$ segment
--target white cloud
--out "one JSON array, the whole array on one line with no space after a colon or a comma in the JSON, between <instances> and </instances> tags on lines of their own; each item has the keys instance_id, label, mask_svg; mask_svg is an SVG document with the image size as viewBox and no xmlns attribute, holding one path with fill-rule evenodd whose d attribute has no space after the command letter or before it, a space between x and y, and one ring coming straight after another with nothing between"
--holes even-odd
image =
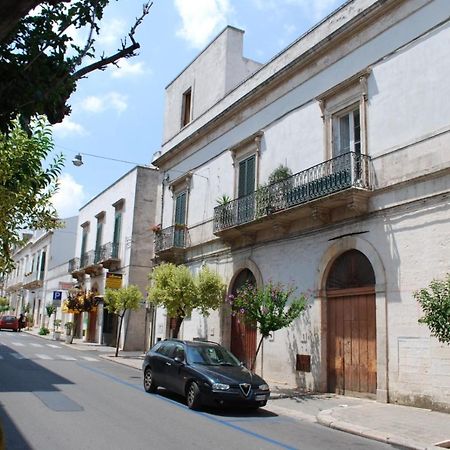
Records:
<instances>
[{"instance_id":1,"label":"white cloud","mask_svg":"<svg viewBox=\"0 0 450 450\"><path fill-rule=\"evenodd\" d=\"M77 183L71 175L63 172L59 179L59 189L52 198L53 204L57 211L60 218L67 218L78 214L78 210L85 202L86 195L83 186Z\"/></svg>"},{"instance_id":2,"label":"white cloud","mask_svg":"<svg viewBox=\"0 0 450 450\"><path fill-rule=\"evenodd\" d=\"M112 19L103 21L100 25L100 31L96 41L107 48L118 47L120 46L121 39L126 33L126 24L124 20L118 19Z\"/></svg>"},{"instance_id":3,"label":"white cloud","mask_svg":"<svg viewBox=\"0 0 450 450\"><path fill-rule=\"evenodd\" d=\"M99 96L90 96L85 98L81 103L81 108L86 111L93 113L100 113L110 109L114 110L119 113L124 112L128 106L127 101L127 97L117 92L112 91L108 93L101 97Z\"/></svg>"},{"instance_id":4,"label":"white cloud","mask_svg":"<svg viewBox=\"0 0 450 450\"><path fill-rule=\"evenodd\" d=\"M70 117L66 116L63 122L53 125L53 130L56 135L62 138L75 135L82 136L87 134L85 128L80 124L72 120Z\"/></svg>"},{"instance_id":5,"label":"white cloud","mask_svg":"<svg viewBox=\"0 0 450 450\"><path fill-rule=\"evenodd\" d=\"M112 72L112 78L123 78L131 76L138 76L150 72L144 68L144 63L141 61L135 63L131 62L127 59L123 59L117 62L118 67L114 68Z\"/></svg>"},{"instance_id":6,"label":"white cloud","mask_svg":"<svg viewBox=\"0 0 450 450\"><path fill-rule=\"evenodd\" d=\"M175 6L182 19L182 28L177 31L177 35L183 38L192 46L196 48L201 48L206 45L216 32L227 25L227 19L232 12L232 8L230 4L229 0L175 0Z\"/></svg>"}]
</instances>

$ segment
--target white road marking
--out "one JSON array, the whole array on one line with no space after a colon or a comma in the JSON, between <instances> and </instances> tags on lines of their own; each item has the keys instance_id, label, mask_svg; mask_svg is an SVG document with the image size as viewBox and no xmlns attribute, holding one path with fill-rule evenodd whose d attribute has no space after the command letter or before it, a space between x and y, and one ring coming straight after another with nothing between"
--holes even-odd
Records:
<instances>
[{"instance_id":1,"label":"white road marking","mask_svg":"<svg viewBox=\"0 0 450 450\"><path fill-rule=\"evenodd\" d=\"M44 360L52 360L54 359L50 356L45 354L36 354L36 358L37 357Z\"/></svg>"},{"instance_id":2,"label":"white road marking","mask_svg":"<svg viewBox=\"0 0 450 450\"><path fill-rule=\"evenodd\" d=\"M76 361L76 358L64 355L57 355L59 358L67 361Z\"/></svg>"},{"instance_id":3,"label":"white road marking","mask_svg":"<svg viewBox=\"0 0 450 450\"><path fill-rule=\"evenodd\" d=\"M17 359L25 359L25 356L21 354L17 353L11 353L13 357L14 356Z\"/></svg>"},{"instance_id":4,"label":"white road marking","mask_svg":"<svg viewBox=\"0 0 450 450\"><path fill-rule=\"evenodd\" d=\"M57 345L51 344L47 344L48 347L54 348L58 348L59 349L63 347Z\"/></svg>"},{"instance_id":5,"label":"white road marking","mask_svg":"<svg viewBox=\"0 0 450 450\"><path fill-rule=\"evenodd\" d=\"M36 347L42 348L43 346L42 344L34 343L30 343L31 346Z\"/></svg>"},{"instance_id":6,"label":"white road marking","mask_svg":"<svg viewBox=\"0 0 450 450\"><path fill-rule=\"evenodd\" d=\"M85 360L92 362L98 362L98 359L91 357L85 356L81 357Z\"/></svg>"},{"instance_id":7,"label":"white road marking","mask_svg":"<svg viewBox=\"0 0 450 450\"><path fill-rule=\"evenodd\" d=\"M12 345L22 347L26 346L25 345L25 344L17 342L12 342Z\"/></svg>"}]
</instances>

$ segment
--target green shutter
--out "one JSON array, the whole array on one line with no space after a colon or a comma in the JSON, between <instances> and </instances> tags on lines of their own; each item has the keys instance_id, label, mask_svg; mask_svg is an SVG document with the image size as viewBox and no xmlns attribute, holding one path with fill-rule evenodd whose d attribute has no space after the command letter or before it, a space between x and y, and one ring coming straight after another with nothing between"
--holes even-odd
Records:
<instances>
[{"instance_id":1,"label":"green shutter","mask_svg":"<svg viewBox=\"0 0 450 450\"><path fill-rule=\"evenodd\" d=\"M121 221L122 217L121 213L117 213L115 217L114 228L113 239L113 243L115 244L119 244L120 240L121 226Z\"/></svg>"},{"instance_id":2,"label":"green shutter","mask_svg":"<svg viewBox=\"0 0 450 450\"><path fill-rule=\"evenodd\" d=\"M185 225L186 221L186 192L183 192L176 197L175 218L175 224Z\"/></svg>"},{"instance_id":3,"label":"green shutter","mask_svg":"<svg viewBox=\"0 0 450 450\"><path fill-rule=\"evenodd\" d=\"M255 164L256 158L253 156L239 163L239 169L238 192L238 196L241 197L245 196L254 192L255 186Z\"/></svg>"}]
</instances>

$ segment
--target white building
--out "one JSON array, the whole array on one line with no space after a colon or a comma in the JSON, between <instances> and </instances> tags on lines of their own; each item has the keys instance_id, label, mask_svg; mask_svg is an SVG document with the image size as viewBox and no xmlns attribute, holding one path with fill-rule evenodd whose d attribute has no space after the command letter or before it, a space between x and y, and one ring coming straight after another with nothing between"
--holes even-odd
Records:
<instances>
[{"instance_id":1,"label":"white building","mask_svg":"<svg viewBox=\"0 0 450 450\"><path fill-rule=\"evenodd\" d=\"M136 166L80 209L75 257L70 261L69 270L73 277L78 280L77 286L84 291L92 291L98 294L99 304L95 311L83 314L83 320L79 322L78 335L88 341L115 346L117 327L117 316L109 314L103 303L102 298L106 287L124 287L130 285L137 285L145 296L148 282L148 274L152 266L153 248L153 238L152 227L155 223L157 198L160 183L158 170L144 166ZM148 348L151 338L151 316L144 305L137 311L129 311L125 318L121 335L121 348L125 350L141 350Z\"/></svg>"},{"instance_id":2,"label":"white building","mask_svg":"<svg viewBox=\"0 0 450 450\"><path fill-rule=\"evenodd\" d=\"M16 249L12 255L17 267L5 278L5 289L11 305L17 316L29 306L29 314L32 318L34 327L52 326L54 317L49 320L46 311L46 306L51 304L57 307L57 317L61 319L61 301L67 298L67 292L72 286L72 279L68 272L68 263L75 250L77 216L62 219L63 227L50 231L37 230L29 233L27 242L21 247Z\"/></svg>"},{"instance_id":3,"label":"white building","mask_svg":"<svg viewBox=\"0 0 450 450\"><path fill-rule=\"evenodd\" d=\"M424 325L417 324L421 312L412 292L427 285L434 278L441 278L450 270L450 102L450 2L443 0L350 0L262 67L242 57L243 31L228 26L167 88L163 144L160 155L154 162L164 174L162 233L155 250L159 259L185 263L194 271L206 263L222 275L231 294L248 279L260 286L270 281L297 286L297 292L310 292L310 307L301 320L266 341L257 369L266 379L309 390L371 396L379 400L450 410L450 348L439 344ZM247 362L256 350L256 333L236 322L226 308L206 319L195 314L182 325L182 338L201 337L220 341ZM273 171L280 165L287 166L294 175L269 187L264 187ZM170 321L160 312L156 328L158 337L170 335ZM232 201L218 207L217 198L227 195Z\"/></svg>"}]
</instances>

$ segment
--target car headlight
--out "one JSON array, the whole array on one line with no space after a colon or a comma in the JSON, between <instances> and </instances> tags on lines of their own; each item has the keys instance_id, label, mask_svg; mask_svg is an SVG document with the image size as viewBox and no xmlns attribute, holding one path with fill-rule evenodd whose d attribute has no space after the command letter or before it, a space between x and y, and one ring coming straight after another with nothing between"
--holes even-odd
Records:
<instances>
[{"instance_id":1,"label":"car headlight","mask_svg":"<svg viewBox=\"0 0 450 450\"><path fill-rule=\"evenodd\" d=\"M264 391L268 391L269 390L269 386L267 384L263 384L259 386L259 389Z\"/></svg>"},{"instance_id":2,"label":"car headlight","mask_svg":"<svg viewBox=\"0 0 450 450\"><path fill-rule=\"evenodd\" d=\"M215 390L220 390L225 391L223 390L227 390L231 387L227 384L217 383L213 383L212 385L212 389Z\"/></svg>"}]
</instances>

